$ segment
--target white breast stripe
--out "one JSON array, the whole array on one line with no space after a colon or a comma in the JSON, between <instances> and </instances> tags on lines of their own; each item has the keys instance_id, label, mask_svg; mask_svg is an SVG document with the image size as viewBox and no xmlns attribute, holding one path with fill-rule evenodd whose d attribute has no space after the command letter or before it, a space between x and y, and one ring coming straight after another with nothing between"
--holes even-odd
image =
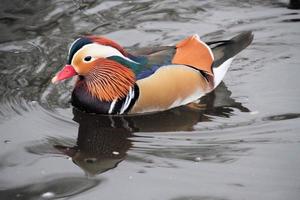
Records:
<instances>
[{"instance_id":1,"label":"white breast stripe","mask_svg":"<svg viewBox=\"0 0 300 200\"><path fill-rule=\"evenodd\" d=\"M112 104L111 102L110 108L108 112L110 114L111 114L114 108L117 101L117 99L116 99L114 100L113 100Z\"/></svg>"},{"instance_id":2,"label":"white breast stripe","mask_svg":"<svg viewBox=\"0 0 300 200\"><path fill-rule=\"evenodd\" d=\"M125 102L122 107L120 111L120 114L123 114L130 104L132 99L134 98L134 91L131 86L130 89L125 101Z\"/></svg>"}]
</instances>

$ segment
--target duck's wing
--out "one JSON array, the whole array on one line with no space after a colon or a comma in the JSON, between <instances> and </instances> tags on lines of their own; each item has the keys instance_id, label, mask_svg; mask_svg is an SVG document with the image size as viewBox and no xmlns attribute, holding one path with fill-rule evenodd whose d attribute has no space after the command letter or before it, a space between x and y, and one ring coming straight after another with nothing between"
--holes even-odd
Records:
<instances>
[{"instance_id":1,"label":"duck's wing","mask_svg":"<svg viewBox=\"0 0 300 200\"><path fill-rule=\"evenodd\" d=\"M209 45L213 53L214 57L214 61L212 67L213 72L214 76L213 75L214 88L216 88L220 83L223 79L227 71L228 70L233 59L238 53L244 49L251 43L253 39L253 35L251 31L247 31L241 33L234 37L229 40L218 41L214 41L208 42Z\"/></svg>"},{"instance_id":2,"label":"duck's wing","mask_svg":"<svg viewBox=\"0 0 300 200\"><path fill-rule=\"evenodd\" d=\"M253 40L253 35L251 31L245 31L232 38L228 40L222 40L202 42L208 46L212 53L213 57L213 62L212 67L215 68L219 66L227 60L233 57L248 46ZM142 64L143 68L148 69L152 68L153 66L157 67L165 65L174 64L174 57L176 56L176 51L178 51L178 44L182 43L188 39L194 38L192 36L188 38L173 46L159 46L139 48L134 50L129 50L130 56L131 54L132 59ZM202 56L198 54L197 60L203 60L207 57L207 53ZM185 64L183 60L183 63L175 63L176 64ZM188 65L195 68L198 67Z\"/></svg>"},{"instance_id":3,"label":"duck's wing","mask_svg":"<svg viewBox=\"0 0 300 200\"><path fill-rule=\"evenodd\" d=\"M164 46L140 48L133 51L130 51L131 59L139 63L138 69L136 74L137 80L145 78L152 75L160 68L167 65L185 65L198 70L202 73L207 74L214 77L215 81L214 82L215 88L220 83L229 67L233 57L248 46L253 41L253 35L251 31L247 31L241 33L234 37L228 40L210 41L205 42L201 41L197 35L191 36L180 42L174 46Z\"/></svg>"},{"instance_id":4,"label":"duck's wing","mask_svg":"<svg viewBox=\"0 0 300 200\"><path fill-rule=\"evenodd\" d=\"M183 65L188 66L207 73L212 75L212 69L213 55L208 45L201 41L198 35L193 35L188 37L176 44L176 46L168 46L147 48L139 49L134 52L130 52L130 59L134 60L135 62L140 63L144 70L140 70L141 74L136 74L138 79L145 78L151 75L158 69L163 66L170 65Z\"/></svg>"},{"instance_id":5,"label":"duck's wing","mask_svg":"<svg viewBox=\"0 0 300 200\"><path fill-rule=\"evenodd\" d=\"M145 54L150 64L154 59L155 63L163 62L166 56L172 57L169 65L163 65L160 67L151 75L138 80L137 83L139 90L139 97L130 112L133 113L138 113L165 110L192 102L209 92L219 84L223 78L228 68L233 57L251 43L253 36L251 32L244 32L229 40L207 42L205 45L209 45L209 51L204 53L204 57L199 57L193 53L194 58L186 61L180 54L177 60L184 62L178 64L174 63L174 58L178 50L178 45L171 47L165 48L146 48L140 51ZM212 54L214 59L208 66L213 70L213 75L208 76L198 71L207 73L206 69L197 68L197 62L193 62L193 59L207 59L208 54ZM185 63L190 61L196 65L192 66Z\"/></svg>"},{"instance_id":6,"label":"duck's wing","mask_svg":"<svg viewBox=\"0 0 300 200\"><path fill-rule=\"evenodd\" d=\"M136 76L138 80L144 78L145 78L153 74L156 70L165 65L170 65L171 63L176 50L175 46L159 46L155 47L149 47L141 48L129 51L130 57L130 59L134 60L135 62L139 63L140 70L136 74Z\"/></svg>"},{"instance_id":7,"label":"duck's wing","mask_svg":"<svg viewBox=\"0 0 300 200\"><path fill-rule=\"evenodd\" d=\"M155 46L151 47L142 47L137 49L131 50L127 50L131 53L130 54L137 56L148 56L152 54L159 53L163 53L161 54L167 53L164 51L169 50L175 50L175 46Z\"/></svg>"},{"instance_id":8,"label":"duck's wing","mask_svg":"<svg viewBox=\"0 0 300 200\"><path fill-rule=\"evenodd\" d=\"M226 61L231 58L238 54L238 53L244 49L251 43L253 39L253 35L251 31L245 31L230 39L231 40L212 41L206 42L210 47L214 56L213 68L216 68L220 66Z\"/></svg>"}]
</instances>

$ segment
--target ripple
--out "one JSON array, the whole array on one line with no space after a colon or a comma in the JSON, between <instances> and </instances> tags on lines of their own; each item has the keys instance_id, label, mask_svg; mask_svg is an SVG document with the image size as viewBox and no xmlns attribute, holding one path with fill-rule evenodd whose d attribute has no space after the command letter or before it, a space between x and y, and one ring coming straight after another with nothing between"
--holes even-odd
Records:
<instances>
[{"instance_id":1,"label":"ripple","mask_svg":"<svg viewBox=\"0 0 300 200\"><path fill-rule=\"evenodd\" d=\"M90 179L82 177L77 175L67 174L62 175L56 174L51 174L53 175L44 177L39 180L33 181L35 182L16 187L0 188L1 198L6 199L14 200L15 199L40 199L40 197L47 199L72 197L83 192L91 189L100 184L103 180Z\"/></svg>"},{"instance_id":2,"label":"ripple","mask_svg":"<svg viewBox=\"0 0 300 200\"><path fill-rule=\"evenodd\" d=\"M199 1L193 0L183 1L160 0L106 1L99 0L49 1L34 1L2 0L0 10L0 115L1 141L0 169L2 178L0 196L5 199L76 198L88 199L94 197L109 199L119 199L123 194L130 199L224 199L229 198L238 199L240 194L249 197L266 199L283 195L287 197L298 197L297 174L299 142L298 81L297 77L298 69L299 29L296 25L299 21L299 12L288 10L282 1L265 0L241 1L234 0L222 1ZM90 33L108 36L129 48L173 43L191 33L198 33L205 41L228 38L242 30L254 30L255 38L251 46L239 54L225 80L226 86L222 84L213 92L201 99L200 103L178 108L165 112L134 116L100 116L72 111L69 101L73 85L72 80L57 86L50 84L51 77L66 63L68 45L79 35ZM100 187L104 181L103 177L109 178L104 187ZM159 181L161 187L158 191L156 186ZM260 190L273 192L255 193ZM211 187L215 189L212 193L208 192ZM129 192L128 187L137 189ZM112 193L112 188L119 192Z\"/></svg>"},{"instance_id":3,"label":"ripple","mask_svg":"<svg viewBox=\"0 0 300 200\"><path fill-rule=\"evenodd\" d=\"M33 110L33 108L32 104L29 103L23 99L18 99L10 98L8 99L0 105L0 119L3 118L0 121L9 119L11 117L15 114L20 115L22 115L23 112L27 112L31 110ZM35 104L34 102L33 104Z\"/></svg>"},{"instance_id":4,"label":"ripple","mask_svg":"<svg viewBox=\"0 0 300 200\"><path fill-rule=\"evenodd\" d=\"M285 113L287 114L274 115L262 118L264 119L262 120L269 121L280 121L284 120L295 119L300 117L300 114L298 113Z\"/></svg>"}]
</instances>

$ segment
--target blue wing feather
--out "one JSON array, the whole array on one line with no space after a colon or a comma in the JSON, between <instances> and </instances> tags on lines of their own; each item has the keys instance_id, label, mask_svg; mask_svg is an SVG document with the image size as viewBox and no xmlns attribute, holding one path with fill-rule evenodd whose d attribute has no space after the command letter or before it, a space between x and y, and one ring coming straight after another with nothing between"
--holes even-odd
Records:
<instances>
[{"instance_id":1,"label":"blue wing feather","mask_svg":"<svg viewBox=\"0 0 300 200\"><path fill-rule=\"evenodd\" d=\"M130 52L130 54L129 58L140 64L139 68L142 68L136 74L137 80L145 78L153 74L158 69L162 66L171 64L172 62L173 57L175 53L175 47L173 46L163 46L161 47L151 47L143 48L133 51L135 52Z\"/></svg>"}]
</instances>

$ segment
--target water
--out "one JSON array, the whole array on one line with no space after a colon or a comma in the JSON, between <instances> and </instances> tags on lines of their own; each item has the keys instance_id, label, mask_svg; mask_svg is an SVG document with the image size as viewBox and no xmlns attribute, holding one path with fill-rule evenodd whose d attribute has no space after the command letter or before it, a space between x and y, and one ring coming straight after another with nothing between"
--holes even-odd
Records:
<instances>
[{"instance_id":1,"label":"water","mask_svg":"<svg viewBox=\"0 0 300 200\"><path fill-rule=\"evenodd\" d=\"M300 91L298 75L300 71L300 14L299 10L286 9L286 1L239 1L235 0L221 1L192 0L184 1L91 1L34 1L2 0L0 4L0 107L0 199L10 200L19 199L155 199L181 200L274 199L298 199L300 195L300 122ZM236 57L223 83L212 93L202 98L200 103L150 115L116 117L89 115L72 109L69 103L72 81L55 86L50 83L51 78L66 61L68 46L78 35L89 33L104 35L117 41L129 48L173 43L193 33L201 35L203 40L224 39L244 30L253 30L255 37L253 44Z\"/></svg>"}]
</instances>

